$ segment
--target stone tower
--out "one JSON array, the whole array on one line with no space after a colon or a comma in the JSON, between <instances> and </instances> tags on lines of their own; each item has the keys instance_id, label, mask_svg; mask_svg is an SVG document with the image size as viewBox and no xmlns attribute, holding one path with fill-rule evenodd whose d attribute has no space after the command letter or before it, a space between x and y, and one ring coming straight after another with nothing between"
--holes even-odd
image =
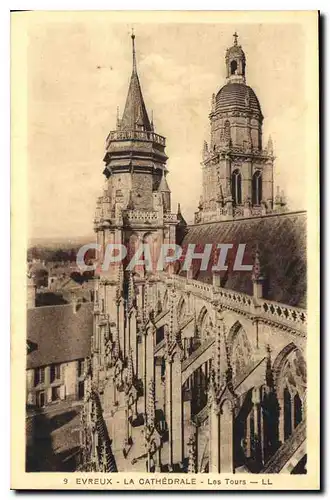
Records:
<instances>
[{"instance_id":1,"label":"stone tower","mask_svg":"<svg viewBox=\"0 0 330 500\"><path fill-rule=\"evenodd\" d=\"M275 205L273 183L273 173L274 155L271 137L265 150L263 149L262 132L263 116L258 98L252 88L246 85L246 58L241 46L237 42L238 36L235 32L233 46L227 49L225 58L226 70L226 84L219 90L217 94L213 94L211 112L209 116L211 129L210 143L204 142L203 153L203 192L195 218L196 223L208 221L262 215L284 206L284 199L277 199Z\"/></svg>"},{"instance_id":2,"label":"stone tower","mask_svg":"<svg viewBox=\"0 0 330 500\"><path fill-rule=\"evenodd\" d=\"M104 155L106 184L103 194L98 198L94 226L97 237L97 242L104 250L108 244L123 244L127 250L126 260L110 266L106 269L98 266L98 285L95 296L95 311L96 317L94 337L94 363L102 363L105 359L98 355L99 346L104 345L105 326L106 322L99 320L105 317L112 323L112 338L117 338L116 356L121 359L124 366L130 353L132 353L134 374L138 371L137 361L138 337L140 332L129 331L129 316L134 308L146 311L149 298L153 297L152 290L161 244L175 244L176 225L180 222L176 214L171 213L171 195L166 178L167 173L166 164L168 158L165 153L165 138L155 133L153 123L149 119L142 93L137 70L134 33L132 35L132 44L133 66L125 108L121 119L117 118L116 130L110 132L106 140L106 151ZM143 253L140 258L145 262L128 270L128 264L137 250L147 243L150 254ZM141 327L145 318L139 317L138 322ZM100 254L102 262L104 256Z\"/></svg>"}]
</instances>

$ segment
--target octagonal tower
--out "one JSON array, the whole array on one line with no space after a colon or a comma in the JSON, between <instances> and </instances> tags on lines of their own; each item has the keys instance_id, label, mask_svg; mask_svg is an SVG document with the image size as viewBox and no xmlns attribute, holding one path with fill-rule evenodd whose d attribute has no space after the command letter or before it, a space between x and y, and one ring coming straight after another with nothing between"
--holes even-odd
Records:
<instances>
[{"instance_id":1,"label":"octagonal tower","mask_svg":"<svg viewBox=\"0 0 330 500\"><path fill-rule=\"evenodd\" d=\"M277 196L274 201L273 171L274 157L272 142L270 137L266 149L263 148L262 132L263 116L259 101L253 89L246 84L246 59L244 51L237 41L238 36L235 32L233 46L227 49L225 58L226 70L226 83L217 93L213 94L211 112L209 116L211 131L210 143L205 142L203 149L203 192L195 218L196 223L206 221L263 215L284 206L284 197Z\"/></svg>"}]
</instances>

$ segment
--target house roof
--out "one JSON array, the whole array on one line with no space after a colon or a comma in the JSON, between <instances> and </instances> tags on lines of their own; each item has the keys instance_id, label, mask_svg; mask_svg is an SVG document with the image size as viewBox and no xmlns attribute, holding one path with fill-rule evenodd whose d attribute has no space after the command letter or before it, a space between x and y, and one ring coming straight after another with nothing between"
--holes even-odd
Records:
<instances>
[{"instance_id":1,"label":"house roof","mask_svg":"<svg viewBox=\"0 0 330 500\"><path fill-rule=\"evenodd\" d=\"M91 343L91 338L93 330L93 303L89 302L79 304L75 314L73 304L39 307L27 310L27 343L34 346L27 358L27 367L28 369L55 363L62 363L87 357L90 353Z\"/></svg>"},{"instance_id":2,"label":"house roof","mask_svg":"<svg viewBox=\"0 0 330 500\"><path fill-rule=\"evenodd\" d=\"M233 243L235 253L238 244L246 244L244 264L252 264L256 250L258 249L261 267L261 273L264 278L264 298L294 306L305 307L307 286L306 279L306 211L289 213L275 214L259 217L193 225L187 228L187 233L182 242L183 249L190 243L202 246L208 243L215 245L221 243ZM233 271L230 266L228 272L221 272L221 287L253 295L252 271ZM199 265L193 267L193 278L208 283L212 282L211 266L205 271L199 271ZM230 253L227 254L230 262Z\"/></svg>"}]
</instances>

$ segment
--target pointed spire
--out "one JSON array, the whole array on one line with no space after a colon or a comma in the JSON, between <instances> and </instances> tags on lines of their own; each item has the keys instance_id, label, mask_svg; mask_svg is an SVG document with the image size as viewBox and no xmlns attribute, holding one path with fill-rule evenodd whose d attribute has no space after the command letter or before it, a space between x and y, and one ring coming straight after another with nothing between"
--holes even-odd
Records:
<instances>
[{"instance_id":1,"label":"pointed spire","mask_svg":"<svg viewBox=\"0 0 330 500\"><path fill-rule=\"evenodd\" d=\"M187 224L183 216L181 210L181 206L179 202L178 204L177 214L177 218L179 221L179 225L184 225L186 226Z\"/></svg>"},{"instance_id":2,"label":"pointed spire","mask_svg":"<svg viewBox=\"0 0 330 500\"><path fill-rule=\"evenodd\" d=\"M214 353L214 385L217 392L227 384L232 384L232 372L229 355L226 343L226 337L225 324L222 316L220 312L217 312L217 320L216 341L216 345Z\"/></svg>"},{"instance_id":3,"label":"pointed spire","mask_svg":"<svg viewBox=\"0 0 330 500\"><path fill-rule=\"evenodd\" d=\"M121 130L135 131L133 130L152 131L148 115L146 109L143 97L137 72L135 44L135 36L133 32L131 36L132 40L133 65L131 78L123 116L121 122Z\"/></svg>"},{"instance_id":4,"label":"pointed spire","mask_svg":"<svg viewBox=\"0 0 330 500\"><path fill-rule=\"evenodd\" d=\"M117 106L117 116L116 118L117 130L121 129L120 128L120 123L119 110L119 106Z\"/></svg>"},{"instance_id":5,"label":"pointed spire","mask_svg":"<svg viewBox=\"0 0 330 500\"><path fill-rule=\"evenodd\" d=\"M280 204L281 202L280 189L278 185L276 188L276 194L274 202L275 200L275 204Z\"/></svg>"},{"instance_id":6,"label":"pointed spire","mask_svg":"<svg viewBox=\"0 0 330 500\"><path fill-rule=\"evenodd\" d=\"M135 37L134 30L132 27L132 32L131 36L132 42L132 57L133 69L133 73L137 73L136 59L135 42Z\"/></svg>"},{"instance_id":7,"label":"pointed spire","mask_svg":"<svg viewBox=\"0 0 330 500\"><path fill-rule=\"evenodd\" d=\"M238 44L237 39L238 41L238 35L236 31L233 35L234 39L234 46L237 46Z\"/></svg>"},{"instance_id":8,"label":"pointed spire","mask_svg":"<svg viewBox=\"0 0 330 500\"><path fill-rule=\"evenodd\" d=\"M272 368L271 351L269 344L268 344L266 348L267 352L266 371L266 385L271 389L275 388L274 387L274 380Z\"/></svg>"},{"instance_id":9,"label":"pointed spire","mask_svg":"<svg viewBox=\"0 0 330 500\"><path fill-rule=\"evenodd\" d=\"M161 192L170 192L170 190L168 184L166 180L165 172L163 169L162 174L162 175L160 183L158 187L158 191Z\"/></svg>"},{"instance_id":10,"label":"pointed spire","mask_svg":"<svg viewBox=\"0 0 330 500\"><path fill-rule=\"evenodd\" d=\"M254 281L258 281L262 278L261 273L260 257L259 246L257 246L254 259L252 274L252 278Z\"/></svg>"},{"instance_id":11,"label":"pointed spire","mask_svg":"<svg viewBox=\"0 0 330 500\"><path fill-rule=\"evenodd\" d=\"M151 130L154 131L153 115L153 109L151 112L151 120L150 127L151 125Z\"/></svg>"},{"instance_id":12,"label":"pointed spire","mask_svg":"<svg viewBox=\"0 0 330 500\"><path fill-rule=\"evenodd\" d=\"M196 438L196 432L194 428L193 428L190 435L189 439L187 443L188 447L188 473L192 473L193 474L197 473L197 469Z\"/></svg>"},{"instance_id":13,"label":"pointed spire","mask_svg":"<svg viewBox=\"0 0 330 500\"><path fill-rule=\"evenodd\" d=\"M135 207L134 206L132 190L130 190L129 195L129 200L127 205L127 209L130 210L134 210Z\"/></svg>"},{"instance_id":14,"label":"pointed spire","mask_svg":"<svg viewBox=\"0 0 330 500\"><path fill-rule=\"evenodd\" d=\"M130 310L133 305L134 305L135 299L135 290L133 273L129 271L128 293L128 309Z\"/></svg>"},{"instance_id":15,"label":"pointed spire","mask_svg":"<svg viewBox=\"0 0 330 500\"><path fill-rule=\"evenodd\" d=\"M120 300L122 293L123 284L124 276L123 265L121 261L119 264L118 275L116 292L116 296L117 300Z\"/></svg>"},{"instance_id":16,"label":"pointed spire","mask_svg":"<svg viewBox=\"0 0 330 500\"><path fill-rule=\"evenodd\" d=\"M271 135L269 135L267 146L267 151L271 154L273 154L273 143Z\"/></svg>"},{"instance_id":17,"label":"pointed spire","mask_svg":"<svg viewBox=\"0 0 330 500\"><path fill-rule=\"evenodd\" d=\"M148 396L147 417L147 424L149 428L149 429L153 429L155 426L155 387L153 379L151 378L149 382L148 391Z\"/></svg>"},{"instance_id":18,"label":"pointed spire","mask_svg":"<svg viewBox=\"0 0 330 500\"><path fill-rule=\"evenodd\" d=\"M133 363L133 357L132 348L130 348L128 359L127 370L127 383L129 387L131 387L133 383L134 374Z\"/></svg>"},{"instance_id":19,"label":"pointed spire","mask_svg":"<svg viewBox=\"0 0 330 500\"><path fill-rule=\"evenodd\" d=\"M116 360L119 358L120 352L119 332L119 331L118 327L116 327L115 332L114 346L113 351L115 361Z\"/></svg>"}]
</instances>

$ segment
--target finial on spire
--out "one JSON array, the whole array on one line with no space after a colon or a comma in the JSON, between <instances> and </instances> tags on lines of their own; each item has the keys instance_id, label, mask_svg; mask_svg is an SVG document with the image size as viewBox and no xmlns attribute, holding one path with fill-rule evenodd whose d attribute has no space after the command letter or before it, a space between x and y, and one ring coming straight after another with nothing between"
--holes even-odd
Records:
<instances>
[{"instance_id":1,"label":"finial on spire","mask_svg":"<svg viewBox=\"0 0 330 500\"><path fill-rule=\"evenodd\" d=\"M273 143L271 135L269 135L267 146L267 149L270 154L274 153L273 152Z\"/></svg>"},{"instance_id":2,"label":"finial on spire","mask_svg":"<svg viewBox=\"0 0 330 500\"><path fill-rule=\"evenodd\" d=\"M261 274L260 253L259 249L259 245L257 244L255 253L254 258L253 269L252 273L252 277L253 281L258 281L263 280L263 278Z\"/></svg>"},{"instance_id":3,"label":"finial on spire","mask_svg":"<svg viewBox=\"0 0 330 500\"><path fill-rule=\"evenodd\" d=\"M133 66L133 73L136 73L137 70L136 65L136 60L135 43L135 39L134 28L132 28L132 32L131 36L132 42L132 48Z\"/></svg>"},{"instance_id":4,"label":"finial on spire","mask_svg":"<svg viewBox=\"0 0 330 500\"><path fill-rule=\"evenodd\" d=\"M237 43L238 35L236 31L235 32L233 35L234 39L234 46L237 46Z\"/></svg>"},{"instance_id":5,"label":"finial on spire","mask_svg":"<svg viewBox=\"0 0 330 500\"><path fill-rule=\"evenodd\" d=\"M119 110L119 106L117 106L117 118L116 116L117 120L116 118L117 125L117 129L121 128L120 127L120 123Z\"/></svg>"},{"instance_id":6,"label":"finial on spire","mask_svg":"<svg viewBox=\"0 0 330 500\"><path fill-rule=\"evenodd\" d=\"M151 123L150 121L151 130L154 131L153 115L153 110L151 110Z\"/></svg>"}]
</instances>

